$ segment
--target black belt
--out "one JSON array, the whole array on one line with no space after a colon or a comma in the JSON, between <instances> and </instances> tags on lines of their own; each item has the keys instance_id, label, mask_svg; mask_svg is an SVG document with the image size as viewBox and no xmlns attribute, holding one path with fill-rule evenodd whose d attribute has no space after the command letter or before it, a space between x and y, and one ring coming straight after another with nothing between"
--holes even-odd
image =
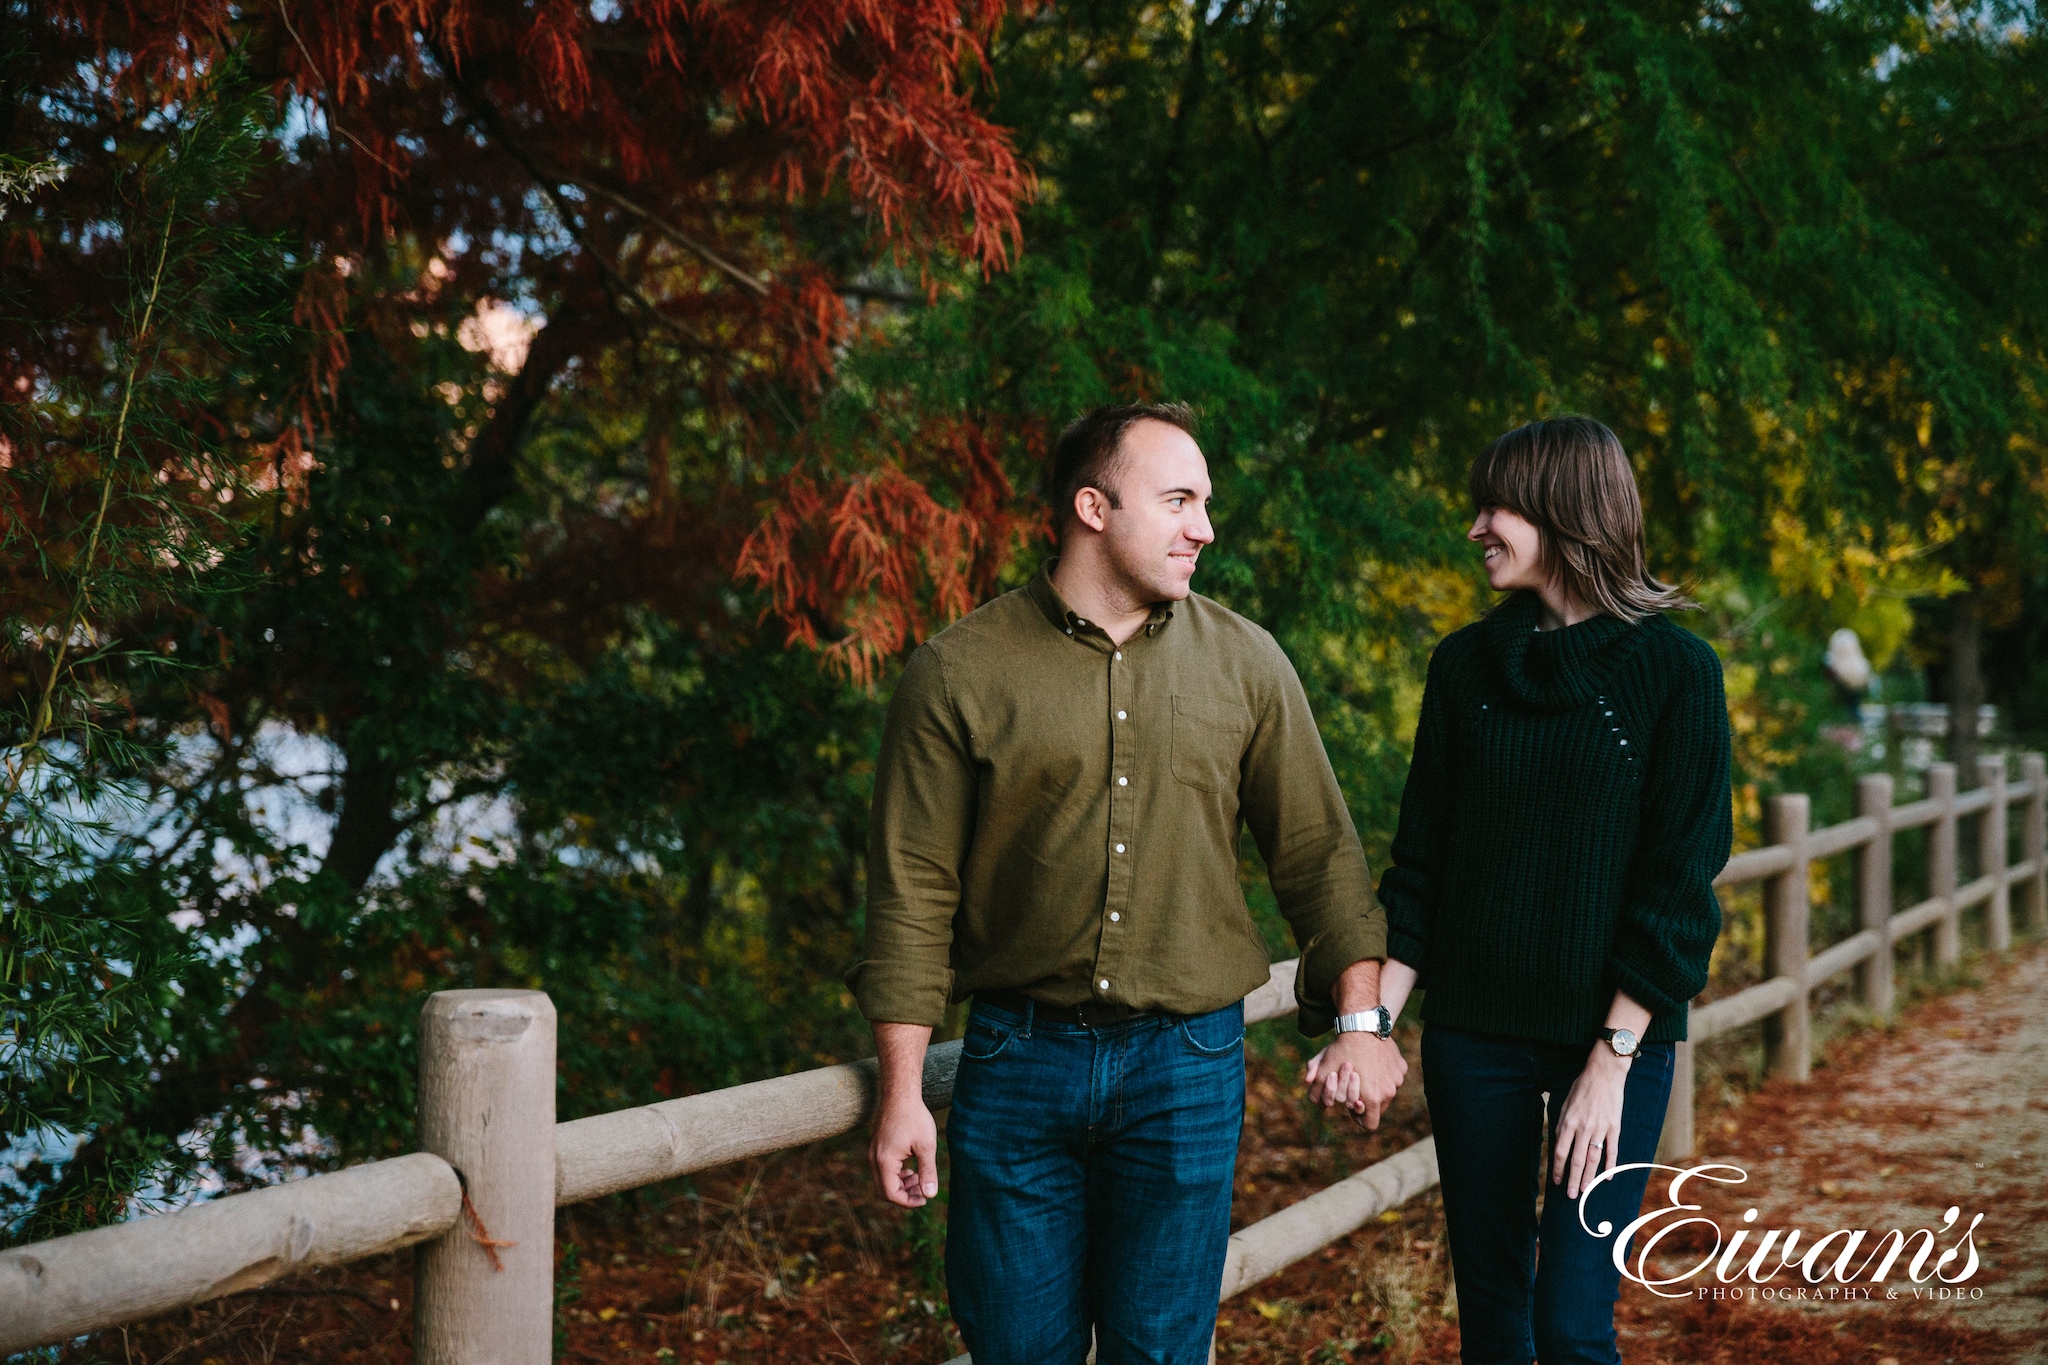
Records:
<instances>
[{"instance_id":1,"label":"black belt","mask_svg":"<svg viewBox=\"0 0 2048 1365\"><path fill-rule=\"evenodd\" d=\"M1160 1017L1158 1011L1141 1010L1129 1005L1090 1001L1075 1005L1056 1005L1038 1001L1014 990L986 990L975 992L974 1001L1021 1015L1028 1015L1036 1021L1091 1027Z\"/></svg>"}]
</instances>

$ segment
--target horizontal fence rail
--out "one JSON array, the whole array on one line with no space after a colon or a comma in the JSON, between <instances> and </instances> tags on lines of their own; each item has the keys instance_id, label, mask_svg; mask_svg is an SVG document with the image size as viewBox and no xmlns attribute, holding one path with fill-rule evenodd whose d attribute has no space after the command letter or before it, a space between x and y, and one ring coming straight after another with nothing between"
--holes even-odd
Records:
<instances>
[{"instance_id":1,"label":"horizontal fence rail","mask_svg":"<svg viewBox=\"0 0 2048 1365\"><path fill-rule=\"evenodd\" d=\"M1933 929L1935 962L1948 967L1960 960L1962 914L1984 906L1986 944L1996 952L2012 945L2015 889L2033 932L2048 931L2048 768L2041 754L2022 755L2020 781L2008 781L2004 757L1981 759L1976 789L1958 795L1954 764L1930 765L1925 799L1893 806L1894 780L1887 774L1866 775L1857 781L1857 817L1834 826L1810 831L1810 799L1801 793L1773 797L1766 807L1767 846L1733 855L1714 883L1722 889L1764 882L1766 980L1691 1011L1688 1041L1678 1044L1674 1082L1659 1152L1666 1160L1689 1156L1697 1149L1693 1113L1693 1047L1759 1020L1766 1025L1767 1060L1771 1073L1798 1081L1809 1079L1812 1061L1810 998L1814 990L1851 968L1858 972L1861 1004L1881 1017L1894 1009L1893 946ZM1814 862L1855 852L1859 931L1815 952L1809 926L1809 869ZM1893 836L1902 831L1930 827L1927 898L1894 913ZM1958 886L1958 823L1972 814L1978 817L1978 878ZM2021 861L2009 862L2010 812L2021 806Z\"/></svg>"},{"instance_id":2,"label":"horizontal fence rail","mask_svg":"<svg viewBox=\"0 0 2048 1365\"><path fill-rule=\"evenodd\" d=\"M547 1361L551 1345L552 1208L845 1134L871 1119L878 1086L873 1059L561 1123L553 1121L555 1012L541 991L438 992L422 1012L421 1151L0 1253L0 1354L27 1350L260 1286L303 1270L338 1265L418 1244L415 1359L457 1365ZM1983 905L1988 947L2010 946L2015 890L2033 932L2048 930L2048 776L2041 755L2024 755L2019 781L2008 781L2003 759L1984 760L1977 789L1958 795L1953 765L1932 765L1926 799L1894 807L1891 777L1860 778L1855 819L1812 831L1806 795L1774 797L1766 810L1769 845L1732 856L1715 885L1764 884L1766 981L1692 1009L1689 1042L1682 1044L1660 1153L1670 1159L1693 1153L1692 1045L1762 1021L1772 1073L1803 1081L1811 1069L1810 994L1842 971L1857 970L1863 1004L1881 1016L1893 1009L1892 946L1931 930L1938 964L1959 960L1963 911ZM1231 1236L1220 1297L1227 1300L1438 1183L1434 1144L1428 1138ZM1855 852L1860 930L1815 952L1809 931L1808 874L1813 861ZM1930 826L1928 897L1893 914L1892 839L1899 831ZM1296 961L1281 962L1245 1001L1247 1024L1293 1013ZM930 1048L922 1082L932 1109L949 1106L961 1049L957 1041ZM1958 821L1978 816L1978 878L1958 886ZM2021 806L2021 861L2009 863L2010 812Z\"/></svg>"},{"instance_id":3,"label":"horizontal fence rail","mask_svg":"<svg viewBox=\"0 0 2048 1365\"><path fill-rule=\"evenodd\" d=\"M23 1247L0 1255L0 1354L24 1350L254 1288L303 1270L336 1266L440 1237L454 1227L462 1209L462 1187L455 1170L437 1155L415 1153Z\"/></svg>"}]
</instances>

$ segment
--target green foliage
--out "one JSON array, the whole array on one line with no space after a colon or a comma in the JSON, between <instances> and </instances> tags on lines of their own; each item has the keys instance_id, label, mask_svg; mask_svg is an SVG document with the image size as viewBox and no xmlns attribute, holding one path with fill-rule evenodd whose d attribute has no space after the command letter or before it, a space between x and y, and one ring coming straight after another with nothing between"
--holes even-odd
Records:
<instances>
[{"instance_id":1,"label":"green foliage","mask_svg":"<svg viewBox=\"0 0 2048 1365\"><path fill-rule=\"evenodd\" d=\"M9 1136L49 1123L95 1139L45 1207L111 1211L100 1192L203 1164L230 1183L410 1146L414 1020L426 992L456 985L541 986L559 1007L565 1118L859 1055L865 1032L838 981L859 936L867 790L889 674L869 692L796 649L732 572L744 537L798 466L854 481L888 462L910 470L948 511L972 506L940 432L976 432L1022 489L1067 417L1109 399L1186 397L1202 408L1220 532L1197 586L1271 628L1300 668L1374 864L1390 839L1429 650L1487 604L1464 532L1464 470L1486 439L1535 414L1582 408L1610 422L1638 461L1656 570L1693 583L1728 671L1745 833L1773 790L1811 790L1823 821L1848 797L1846 760L1814 738L1849 707L1818 667L1826 632L1845 623L1904 656L1910 602L1999 574L2038 593L2043 504L2039 237L2041 56L2032 9L1955 15L1910 4L1379 6L1339 0L1172 5L1110 0L1019 14L991 49L987 102L1043 177L1015 270L934 269L935 299L870 305L823 391L808 393L742 330L731 353L533 284L564 243L546 227L456 252L423 216L339 266L286 255L247 226L234 168L285 130L284 112L204 91L175 125L132 135L130 193L108 216L137 300L75 386L9 412L13 448L59 453L14 467L7 553L10 667L52 684L49 738L30 702L10 733L11 759L36 765L8 810L9 944L9 1035L39 1066L8 1069ZM484 287L547 337L570 317L607 338L532 390L469 336ZM304 369L313 340L282 325L290 308L329 297L347 361L311 416L274 410L283 367ZM789 241L887 299L901 283L857 222L803 207ZM1245 885L1275 956L1292 951L1248 846ZM996 582L1021 582L1046 548L977 547ZM153 247L176 307L141 325ZM75 602L81 652L53 661ZM847 621L805 622L830 646ZM21 509L71 508L47 527Z\"/></svg>"},{"instance_id":2,"label":"green foliage","mask_svg":"<svg viewBox=\"0 0 2048 1365\"><path fill-rule=\"evenodd\" d=\"M179 687L192 667L134 625L187 619L247 585L223 565L245 532L248 473L194 426L195 414L243 408L290 345L290 264L274 243L234 222L231 206L262 153L259 105L224 86L154 131L95 230L120 241L121 303L93 367L46 392L32 409L7 409L10 483L0 503L0 552L10 589L0 626L20 708L4 719L5 769L0 779L0 1139L45 1156L132 1106L149 1087L149 1061L167 1043L180 980L202 964L170 920L181 904L161 879L154 774L183 760L181 735L143 722L127 701L140 691ZM33 1203L40 1233L119 1217L141 1176L161 1166L177 1134L133 1131L113 1149L101 1178L39 1199L50 1165L31 1159L12 1189L0 1189L0 1227ZM62 177L54 162L20 167L8 162L4 190L26 200ZM17 289L4 299L10 311L28 306Z\"/></svg>"},{"instance_id":3,"label":"green foliage","mask_svg":"<svg viewBox=\"0 0 2048 1365\"><path fill-rule=\"evenodd\" d=\"M2038 369L2038 344L2008 330L2032 326L1989 281L1943 270L1950 244L2007 254L2030 236L2042 204L2033 172L1973 143L1985 121L2020 117L2040 54L2024 31L1942 24L1912 6L1775 4L1707 13L1669 5L1379 8L1328 1L1168 8L1128 2L1046 11L1015 23L994 55L995 105L1046 177L1021 267L905 322L868 358L853 402L902 392L1020 434L1112 397L1179 396L1201 404L1218 495L1218 543L1205 556L1200 587L1272 628L1302 668L1370 852L1380 853L1393 819L1424 658L1436 639L1484 606L1460 533L1463 471L1484 441L1514 422L1561 408L1594 411L1618 430L1637 459L1658 571L1765 602L1788 595L1775 634L1801 651L1791 676L1774 665L1759 676L1783 742L1751 747L1748 778L1764 783L1838 706L1817 668L1821 642L1835 625L1855 624L1881 655L1904 638L1908 595L1952 591L1960 580L1926 556L1952 536L1934 509L1875 499L1871 381L1926 394L1973 430L2041 428L2019 381ZM1981 187L1971 242L1931 214L1930 170L1954 160ZM1702 627L1743 663L1736 615ZM1963 111L1963 69L2002 92Z\"/></svg>"}]
</instances>

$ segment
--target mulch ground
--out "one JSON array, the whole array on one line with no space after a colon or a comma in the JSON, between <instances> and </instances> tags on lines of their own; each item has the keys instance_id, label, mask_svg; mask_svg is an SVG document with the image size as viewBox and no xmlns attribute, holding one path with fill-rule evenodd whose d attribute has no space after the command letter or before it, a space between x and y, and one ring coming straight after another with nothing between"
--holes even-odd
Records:
<instances>
[{"instance_id":1,"label":"mulch ground","mask_svg":"<svg viewBox=\"0 0 2048 1365\"><path fill-rule=\"evenodd\" d=\"M1937 1227L1944 1204L1987 1215L1975 1238L1985 1268L1969 1282L1982 1299L1806 1303L1666 1299L1627 1283L1617 1313L1626 1358L1642 1365L1734 1365L1795 1359L1801 1365L1936 1365L2048 1361L2048 1027L2038 1006L2048 994L2048 949L2037 942L1984 974L1982 984L1912 1006L1891 1029L1855 1031L1833 1044L1812 1082L1702 1096L1700 1158L1743 1167L1749 1181L1708 1210L1732 1233L1747 1206L1760 1209L1757 1229L1902 1228ZM613 1362L942 1362L961 1350L945 1309L940 1218L891 1210L870 1193L861 1150L850 1138L661 1187L632 1200L564 1210L558 1226L558 1360ZM1223 1306L1217 1358L1233 1362L1455 1362L1459 1338L1437 1199L1429 1193ZM60 1356L147 1365L289 1361L328 1365L410 1361L411 1257L405 1253L297 1280L97 1337ZM1359 1135L1303 1106L1289 1070L1268 1056L1252 1058L1246 1133L1238 1164L1236 1223L1246 1225L1418 1140L1428 1129L1410 1035L1411 1079L1377 1134Z\"/></svg>"}]
</instances>

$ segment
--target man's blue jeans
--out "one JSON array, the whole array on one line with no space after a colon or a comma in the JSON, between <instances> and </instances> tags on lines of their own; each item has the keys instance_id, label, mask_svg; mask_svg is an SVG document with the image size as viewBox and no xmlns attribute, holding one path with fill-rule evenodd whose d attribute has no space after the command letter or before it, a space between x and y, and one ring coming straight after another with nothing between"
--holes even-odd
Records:
<instances>
[{"instance_id":1,"label":"man's blue jeans","mask_svg":"<svg viewBox=\"0 0 2048 1365\"><path fill-rule=\"evenodd\" d=\"M1157 1017L1095 1027L1053 1023L977 1003L970 1017L947 1130L950 1164L947 1275L952 1311L976 1365L1082 1365L1094 1331L1100 1365L1203 1365L1209 1351L1227 1245L1234 1167L1244 1109L1243 1013L1241 1004L1196 1017Z\"/></svg>"},{"instance_id":2,"label":"man's blue jeans","mask_svg":"<svg viewBox=\"0 0 2048 1365\"><path fill-rule=\"evenodd\" d=\"M1464 1365L1617 1365L1613 1319L1620 1277L1612 1259L1613 1236L1595 1237L1582 1225L1580 1209L1548 1175L1546 1132L1553 1142L1564 1101L1588 1059L1591 1044L1555 1044L1485 1034L1428 1024L1420 1041L1425 1089L1437 1151L1451 1262L1456 1283ZM1618 1163L1653 1162L1672 1082L1674 1045L1643 1043L1625 1082ZM1585 1201L1584 1225L1623 1228L1638 1214L1650 1172L1636 1170L1601 1183ZM1539 1187L1544 1191L1540 1219L1536 1208ZM1541 1096L1550 1095L1546 1116Z\"/></svg>"}]
</instances>

